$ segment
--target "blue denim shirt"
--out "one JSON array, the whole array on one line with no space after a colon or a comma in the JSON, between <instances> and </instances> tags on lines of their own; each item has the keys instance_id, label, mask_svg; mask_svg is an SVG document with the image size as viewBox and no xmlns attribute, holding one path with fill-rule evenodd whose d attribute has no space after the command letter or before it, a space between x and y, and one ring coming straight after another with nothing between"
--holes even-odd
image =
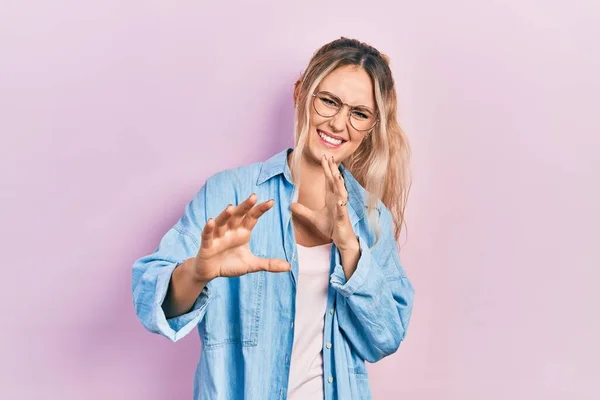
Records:
<instances>
[{"instance_id":1,"label":"blue denim shirt","mask_svg":"<svg viewBox=\"0 0 600 400\"><path fill-rule=\"evenodd\" d=\"M175 342L197 327L202 344L202 351L195 374L194 399L221 399L226 400L249 399L286 399L294 332L296 289L298 278L297 248L290 218L294 189L287 160L289 147L266 161L223 171L210 176L188 205L178 222L164 235L155 251L136 260L133 266L132 295L137 316L146 328ZM340 165L348 193L348 212L360 245L361 252L357 267L350 279L346 281L338 249L332 243L331 252L330 278L325 319L323 350L324 388L325 400L371 399L371 394L365 360L372 363L395 352L405 337L412 309L414 290L400 263L389 210L379 201L377 209L382 235L374 247L375 234L368 228L366 192L345 167ZM292 266L292 271L283 273L258 272L235 278L216 278L206 286L188 313L171 319L166 318L161 306L166 295L171 275L177 265L197 254L202 230L208 218L215 218L229 203L237 205L255 192L259 202L274 198L275 206L260 218L251 235L250 248L256 256L286 259Z\"/></svg>"}]
</instances>

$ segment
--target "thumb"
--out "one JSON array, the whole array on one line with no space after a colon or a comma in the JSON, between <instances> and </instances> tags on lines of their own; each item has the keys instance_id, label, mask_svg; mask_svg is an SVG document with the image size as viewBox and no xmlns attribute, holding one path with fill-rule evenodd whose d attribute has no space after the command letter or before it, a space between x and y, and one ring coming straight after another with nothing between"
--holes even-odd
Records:
<instances>
[{"instance_id":1,"label":"thumb","mask_svg":"<svg viewBox=\"0 0 600 400\"><path fill-rule=\"evenodd\" d=\"M291 270L291 265L287 261L280 259L270 259L251 255L249 265L250 265L249 272L265 271L272 272L285 272Z\"/></svg>"},{"instance_id":2,"label":"thumb","mask_svg":"<svg viewBox=\"0 0 600 400\"><path fill-rule=\"evenodd\" d=\"M314 225L315 216L315 212L307 207L299 203L292 203L291 207L290 208L293 214L299 217L303 218L307 220Z\"/></svg>"}]
</instances>

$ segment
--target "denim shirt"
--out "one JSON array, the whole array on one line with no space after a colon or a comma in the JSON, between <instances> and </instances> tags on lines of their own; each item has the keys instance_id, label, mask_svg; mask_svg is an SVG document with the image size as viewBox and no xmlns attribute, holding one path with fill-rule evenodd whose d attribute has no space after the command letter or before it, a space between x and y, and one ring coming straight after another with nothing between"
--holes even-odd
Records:
<instances>
[{"instance_id":1,"label":"denim shirt","mask_svg":"<svg viewBox=\"0 0 600 400\"><path fill-rule=\"evenodd\" d=\"M183 215L163 237L154 252L135 261L133 267L132 294L136 315L146 328L173 341L179 340L197 327L202 344L202 349L194 380L194 399L221 399L226 400L249 399L286 399L294 332L296 290L298 279L297 248L291 220L290 208L294 193L287 157L292 149L287 148L265 162L255 163L219 172L209 177L186 207ZM360 245L360 256L355 273L346 281L339 251L333 243L331 247L330 282L328 291L323 343L323 380L325 400L371 399L371 393L365 361L373 363L395 352L406 335L413 303L414 290L399 260L397 243L394 237L391 214L380 200L377 206L381 236L375 245L375 234L368 228L366 191L344 166L339 165L348 193L348 210L351 222ZM253 193L257 193L259 203L273 198L276 204L261 217L252 232L249 245L254 254L261 257L286 259L291 265L292 271L280 273L258 272L234 278L216 278L207 284L188 313L167 320L161 306L166 295L171 275L175 267L198 252L202 230L208 218L215 218L229 203L238 205Z\"/></svg>"}]
</instances>

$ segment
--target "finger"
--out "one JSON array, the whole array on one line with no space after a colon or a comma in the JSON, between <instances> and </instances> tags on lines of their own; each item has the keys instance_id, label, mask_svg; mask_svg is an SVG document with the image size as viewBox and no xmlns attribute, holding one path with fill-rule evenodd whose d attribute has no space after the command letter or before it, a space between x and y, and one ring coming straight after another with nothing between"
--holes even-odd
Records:
<instances>
[{"instance_id":1,"label":"finger","mask_svg":"<svg viewBox=\"0 0 600 400\"><path fill-rule=\"evenodd\" d=\"M252 208L244 217L242 224L243 227L249 230L252 230L256 224L259 218L271 208L274 204L274 200L271 199L265 202L259 204Z\"/></svg>"},{"instance_id":2,"label":"finger","mask_svg":"<svg viewBox=\"0 0 600 400\"><path fill-rule=\"evenodd\" d=\"M234 209L233 214L229 221L229 226L234 227L239 226L243 219L246 213L255 205L257 198L256 194L252 193L245 201L240 204Z\"/></svg>"},{"instance_id":3,"label":"finger","mask_svg":"<svg viewBox=\"0 0 600 400\"><path fill-rule=\"evenodd\" d=\"M219 215L215 220L215 233L216 237L222 237L227 229L227 225L229 220L233 214L234 208L230 203Z\"/></svg>"},{"instance_id":4,"label":"finger","mask_svg":"<svg viewBox=\"0 0 600 400\"><path fill-rule=\"evenodd\" d=\"M348 194L345 186L345 182L343 176L336 167L336 171L337 175L335 181L336 188L336 192L342 200L348 201L347 200Z\"/></svg>"},{"instance_id":5,"label":"finger","mask_svg":"<svg viewBox=\"0 0 600 400\"><path fill-rule=\"evenodd\" d=\"M329 166L329 162L328 158L324 155L321 160L321 163L323 167L326 178L328 190L332 191L336 190L334 188L333 174L332 176L331 170Z\"/></svg>"},{"instance_id":6,"label":"finger","mask_svg":"<svg viewBox=\"0 0 600 400\"><path fill-rule=\"evenodd\" d=\"M280 259L270 259L253 256L252 257L249 263L249 273L260 271L275 272L286 272L291 270L291 265L287 261Z\"/></svg>"},{"instance_id":7,"label":"finger","mask_svg":"<svg viewBox=\"0 0 600 400\"><path fill-rule=\"evenodd\" d=\"M315 212L307 207L299 203L293 203L290 208L293 214L308 221L312 224L314 225L315 221Z\"/></svg>"},{"instance_id":8,"label":"finger","mask_svg":"<svg viewBox=\"0 0 600 400\"><path fill-rule=\"evenodd\" d=\"M214 229L215 229L215 223L214 219L210 218L205 225L205 226L201 234L201 247L207 249L211 247L212 245Z\"/></svg>"},{"instance_id":9,"label":"finger","mask_svg":"<svg viewBox=\"0 0 600 400\"><path fill-rule=\"evenodd\" d=\"M333 177L334 191L335 193L340 195L340 197L345 198L345 190L343 178L339 169L332 157L329 161L329 166Z\"/></svg>"}]
</instances>

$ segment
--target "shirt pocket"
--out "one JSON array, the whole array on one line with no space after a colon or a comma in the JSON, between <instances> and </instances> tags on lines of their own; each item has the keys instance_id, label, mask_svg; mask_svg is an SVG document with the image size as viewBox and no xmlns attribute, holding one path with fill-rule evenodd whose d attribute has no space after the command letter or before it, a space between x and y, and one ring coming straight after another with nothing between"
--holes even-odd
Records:
<instances>
[{"instance_id":1,"label":"shirt pocket","mask_svg":"<svg viewBox=\"0 0 600 400\"><path fill-rule=\"evenodd\" d=\"M365 362L354 352L353 353L348 346L348 353L347 357L348 361L348 371L351 384L352 394L356 393L358 395L351 398L355 399L366 400L371 400L372 396L369 381L368 373Z\"/></svg>"},{"instance_id":2,"label":"shirt pocket","mask_svg":"<svg viewBox=\"0 0 600 400\"><path fill-rule=\"evenodd\" d=\"M203 349L210 350L226 345L257 346L261 314L261 305L264 297L265 273L261 271L233 278L217 278L220 287L211 288L214 298L204 318L203 339Z\"/></svg>"},{"instance_id":3,"label":"shirt pocket","mask_svg":"<svg viewBox=\"0 0 600 400\"><path fill-rule=\"evenodd\" d=\"M351 385L353 388L353 393L358 393L356 399L365 400L371 400L372 396L370 388L367 370L364 366L353 368L348 368Z\"/></svg>"}]
</instances>

